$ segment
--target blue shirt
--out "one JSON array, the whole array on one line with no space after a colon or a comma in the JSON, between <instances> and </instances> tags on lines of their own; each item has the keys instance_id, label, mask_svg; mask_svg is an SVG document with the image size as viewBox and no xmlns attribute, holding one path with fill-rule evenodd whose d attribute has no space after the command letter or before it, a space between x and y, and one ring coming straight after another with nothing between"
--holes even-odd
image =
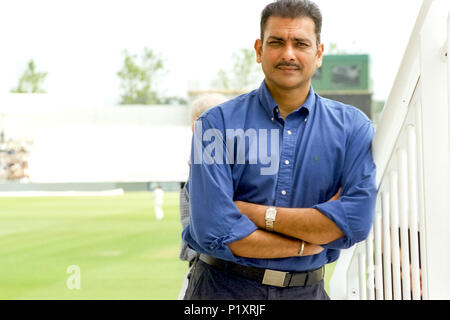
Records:
<instances>
[{"instance_id":1,"label":"blue shirt","mask_svg":"<svg viewBox=\"0 0 450 320\"><path fill-rule=\"evenodd\" d=\"M183 230L183 239L196 251L239 264L285 271L301 271L313 269L334 261L338 258L340 249L349 247L360 241L365 240L372 226L376 195L375 177L376 169L372 156L371 147L374 131L371 121L359 110L354 107L321 97L315 93L312 87L305 103L284 119L280 116L277 104L263 81L259 89L226 102L203 113L196 124L192 146L190 177L187 185L190 201L190 225ZM325 250L316 255L278 259L257 259L235 256L226 244L244 238L259 228L233 205L236 200L279 207L304 208L314 208L320 211L335 223L346 236L323 246ZM255 152L276 157L276 170L265 172L271 165L262 157L255 160ZM341 186L342 190L339 200L327 202ZM227 132L249 132L249 134L229 138ZM237 142L244 142L245 150L245 164ZM204 158L199 158L198 149L203 151ZM251 137L254 132L259 136L256 140ZM264 138L268 145L263 147Z\"/></svg>"}]
</instances>

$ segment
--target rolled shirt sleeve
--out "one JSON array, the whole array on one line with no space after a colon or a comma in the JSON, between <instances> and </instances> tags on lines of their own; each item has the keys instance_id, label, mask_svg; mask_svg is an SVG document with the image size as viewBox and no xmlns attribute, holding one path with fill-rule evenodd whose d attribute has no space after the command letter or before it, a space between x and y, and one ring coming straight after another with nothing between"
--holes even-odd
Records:
<instances>
[{"instance_id":1,"label":"rolled shirt sleeve","mask_svg":"<svg viewBox=\"0 0 450 320\"><path fill-rule=\"evenodd\" d=\"M188 187L190 202L190 222L188 227L183 230L183 239L196 251L214 256L228 261L239 262L240 257L233 255L227 244L244 238L257 230L257 226L238 210L233 201L234 187L232 178L231 165L226 162L226 148L223 137L224 130L219 125L214 124L205 117L201 117L196 123L192 142L190 176Z\"/></svg>"},{"instance_id":2,"label":"rolled shirt sleeve","mask_svg":"<svg viewBox=\"0 0 450 320\"><path fill-rule=\"evenodd\" d=\"M344 237L322 246L325 248L336 249L343 249L348 248L357 243L366 239L370 231L373 221L376 197L377 192L375 179L376 177L376 168L373 159L371 147L374 133L373 127L370 121L367 121L350 135L341 184L342 189L339 200L325 202L312 207L321 212L334 222L344 234Z\"/></svg>"}]
</instances>

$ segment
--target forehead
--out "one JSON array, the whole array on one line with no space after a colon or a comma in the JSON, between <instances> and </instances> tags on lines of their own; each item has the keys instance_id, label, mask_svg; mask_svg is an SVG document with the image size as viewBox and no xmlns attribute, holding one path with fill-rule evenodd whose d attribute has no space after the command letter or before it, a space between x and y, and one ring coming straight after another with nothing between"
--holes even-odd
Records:
<instances>
[{"instance_id":1,"label":"forehead","mask_svg":"<svg viewBox=\"0 0 450 320\"><path fill-rule=\"evenodd\" d=\"M274 16L270 16L267 22L264 33L264 38L266 39L272 36L276 37L285 38L298 38L298 37L310 39L312 41L316 41L315 27L315 23L310 17L286 18Z\"/></svg>"}]
</instances>

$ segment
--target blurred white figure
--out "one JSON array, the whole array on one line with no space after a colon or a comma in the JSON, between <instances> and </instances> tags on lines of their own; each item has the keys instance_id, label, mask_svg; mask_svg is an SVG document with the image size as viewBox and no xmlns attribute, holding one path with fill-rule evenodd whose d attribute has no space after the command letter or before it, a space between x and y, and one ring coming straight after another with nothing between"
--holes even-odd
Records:
<instances>
[{"instance_id":1,"label":"blurred white figure","mask_svg":"<svg viewBox=\"0 0 450 320\"><path fill-rule=\"evenodd\" d=\"M163 219L164 215L163 209L162 206L163 206L164 192L161 186L157 186L154 190L153 193L154 203L154 207L156 219L157 220L159 221Z\"/></svg>"}]
</instances>

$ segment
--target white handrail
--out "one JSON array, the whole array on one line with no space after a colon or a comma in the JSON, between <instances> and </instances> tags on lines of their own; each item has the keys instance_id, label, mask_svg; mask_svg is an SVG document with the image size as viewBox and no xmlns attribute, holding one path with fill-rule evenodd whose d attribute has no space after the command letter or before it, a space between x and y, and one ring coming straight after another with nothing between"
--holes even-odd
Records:
<instances>
[{"instance_id":1,"label":"white handrail","mask_svg":"<svg viewBox=\"0 0 450 320\"><path fill-rule=\"evenodd\" d=\"M404 55L395 79L393 87L391 90L382 112L373 143L374 155L374 159L377 166L377 186L379 186L389 160L394 150L395 142L392 138L398 136L400 130L407 112L407 108L420 76L419 53L419 45L420 33L433 0L424 0L410 38Z\"/></svg>"},{"instance_id":2,"label":"white handrail","mask_svg":"<svg viewBox=\"0 0 450 320\"><path fill-rule=\"evenodd\" d=\"M440 244L448 235L447 229L450 224L450 115L450 65L449 61L450 43L442 44L450 35L450 2L443 0L424 0L393 87L386 104L375 134L373 145L374 159L377 166L377 186L379 190L373 228L367 240L348 250L343 250L330 283L330 294L333 299L422 299L449 298L448 287L450 283L450 254L443 252ZM341 290L336 290L336 286L341 286Z\"/></svg>"},{"instance_id":3,"label":"white handrail","mask_svg":"<svg viewBox=\"0 0 450 320\"><path fill-rule=\"evenodd\" d=\"M421 8L401 64L396 76L393 88L385 104L376 132L373 143L374 155L374 159L377 166L377 172L376 183L378 188L385 173L385 170L395 146L395 141L391 140L393 136L397 136L402 125L404 117L407 111L407 107L410 97L414 91L420 76L419 56L418 52L419 44L419 35L430 7L433 0L424 0ZM351 258L354 254L354 248L350 248L345 250L341 250L341 254L335 270L330 282L330 296L334 299L356 298L356 295L349 294L348 281L342 277L342 272L349 270L351 262ZM390 296L388 284L385 282L385 298ZM383 248L387 244L387 238L383 243ZM385 225L383 225L383 234L385 231ZM385 198L389 198L388 193Z\"/></svg>"}]
</instances>

